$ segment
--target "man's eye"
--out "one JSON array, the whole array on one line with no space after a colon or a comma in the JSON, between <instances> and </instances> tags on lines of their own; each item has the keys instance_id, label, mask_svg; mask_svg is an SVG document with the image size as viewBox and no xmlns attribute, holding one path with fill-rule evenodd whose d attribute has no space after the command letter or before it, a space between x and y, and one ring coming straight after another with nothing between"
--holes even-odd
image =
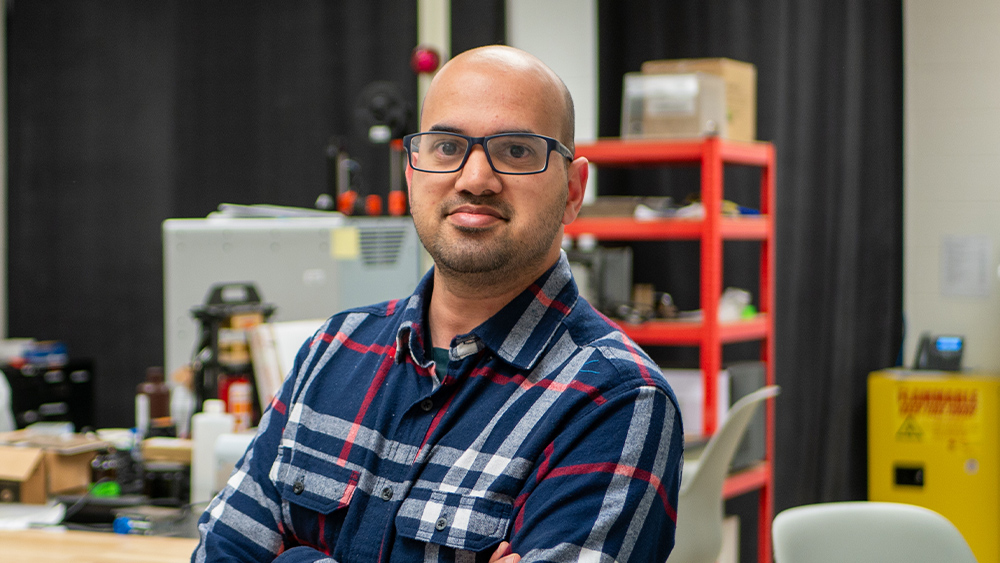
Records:
<instances>
[{"instance_id":1,"label":"man's eye","mask_svg":"<svg viewBox=\"0 0 1000 563\"><path fill-rule=\"evenodd\" d=\"M435 150L439 153L443 155L452 156L456 155L459 151L457 143L452 142L448 141L449 142L441 142L436 145Z\"/></svg>"},{"instance_id":2,"label":"man's eye","mask_svg":"<svg viewBox=\"0 0 1000 563\"><path fill-rule=\"evenodd\" d=\"M495 143L491 150L491 154L493 154L500 158L511 161L529 159L534 158L536 151L529 144L513 140L505 140L501 143Z\"/></svg>"},{"instance_id":3,"label":"man's eye","mask_svg":"<svg viewBox=\"0 0 1000 563\"><path fill-rule=\"evenodd\" d=\"M528 148L522 145L510 145L507 150L508 155L514 158L523 158L528 156L529 152Z\"/></svg>"}]
</instances>

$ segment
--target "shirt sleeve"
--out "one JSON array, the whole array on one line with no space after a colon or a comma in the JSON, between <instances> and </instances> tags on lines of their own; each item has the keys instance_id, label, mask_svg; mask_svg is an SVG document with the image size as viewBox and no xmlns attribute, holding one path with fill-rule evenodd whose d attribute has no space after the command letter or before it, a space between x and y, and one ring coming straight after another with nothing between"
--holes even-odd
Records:
<instances>
[{"instance_id":1,"label":"shirt sleeve","mask_svg":"<svg viewBox=\"0 0 1000 563\"><path fill-rule=\"evenodd\" d=\"M643 561L663 563L673 548L676 523L676 511L683 456L683 431L675 399L664 389L650 385L629 389L610 396L577 417L549 446L530 479L530 485L515 503L515 518L511 536L512 550L522 555L522 561Z\"/></svg>"},{"instance_id":2,"label":"shirt sleeve","mask_svg":"<svg viewBox=\"0 0 1000 563\"><path fill-rule=\"evenodd\" d=\"M256 435L222 491L211 502L200 518L198 526L201 541L192 555L191 563L266 562L284 563L335 562L330 556L318 550L306 546L291 547L285 542L286 531L281 512L282 498L269 475L277 458L294 393L297 374L310 348L306 343L299 352L291 375L287 378L263 415Z\"/></svg>"}]
</instances>

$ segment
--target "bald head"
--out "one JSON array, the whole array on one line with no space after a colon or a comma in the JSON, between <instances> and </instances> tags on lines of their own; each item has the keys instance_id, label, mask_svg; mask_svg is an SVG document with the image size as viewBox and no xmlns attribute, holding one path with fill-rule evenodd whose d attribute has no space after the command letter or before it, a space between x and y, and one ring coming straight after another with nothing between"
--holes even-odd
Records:
<instances>
[{"instance_id":1,"label":"bald head","mask_svg":"<svg viewBox=\"0 0 1000 563\"><path fill-rule=\"evenodd\" d=\"M444 84L462 80L467 75L475 74L489 76L512 83L537 90L538 94L537 104L558 118L558 127L557 138L572 151L574 147L575 125L575 117L573 101L569 90L559 76L540 60L527 52L508 46L494 45L469 50L457 55L446 63L434 77L426 95L425 104L436 95L436 90L445 88Z\"/></svg>"}]
</instances>

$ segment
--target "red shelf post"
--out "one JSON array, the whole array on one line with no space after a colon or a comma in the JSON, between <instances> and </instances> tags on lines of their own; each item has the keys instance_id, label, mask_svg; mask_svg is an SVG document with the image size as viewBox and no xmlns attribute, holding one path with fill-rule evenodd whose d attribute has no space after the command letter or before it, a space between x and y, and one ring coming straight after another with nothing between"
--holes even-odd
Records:
<instances>
[{"instance_id":1,"label":"red shelf post","mask_svg":"<svg viewBox=\"0 0 1000 563\"><path fill-rule=\"evenodd\" d=\"M604 140L576 145L576 155L586 157L597 166L660 166L670 163L695 164L701 166L701 198L704 211L704 219L667 219L640 221L630 218L605 218L583 217L565 228L571 237L587 233L606 240L699 240L701 255L700 292L702 319L696 323L656 321L622 327L639 345L697 345L700 349L700 367L704 379L703 432L707 437L717 431L719 416L717 411L718 375L722 366L722 344L730 342L760 340L767 384L774 384L774 233L776 159L773 144L760 142L746 143L712 137L698 140L668 141L644 140ZM761 240L759 315L754 320L720 324L718 317L719 302L722 292L723 240ZM765 460L752 468L730 476L723 489L726 498L758 490L758 562L771 563L770 527L773 516L773 470L775 414L773 400L765 402ZM760 217L722 218L724 166L728 163L761 167Z\"/></svg>"},{"instance_id":2,"label":"red shelf post","mask_svg":"<svg viewBox=\"0 0 1000 563\"><path fill-rule=\"evenodd\" d=\"M719 137L706 139L701 164L701 200L704 210L704 217L701 247L700 301L703 314L703 337L700 350L700 364L704 376L703 435L708 436L713 435L717 429L719 414L716 407L718 403L718 377L722 363L720 325L718 317L719 299L722 293L722 242L720 230L723 170Z\"/></svg>"}]
</instances>

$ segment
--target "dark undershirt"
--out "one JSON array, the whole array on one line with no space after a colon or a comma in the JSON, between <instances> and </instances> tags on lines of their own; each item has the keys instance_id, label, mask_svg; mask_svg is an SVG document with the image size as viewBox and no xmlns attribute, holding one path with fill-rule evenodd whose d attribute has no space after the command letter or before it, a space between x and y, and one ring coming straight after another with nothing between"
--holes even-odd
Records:
<instances>
[{"instance_id":1,"label":"dark undershirt","mask_svg":"<svg viewBox=\"0 0 1000 563\"><path fill-rule=\"evenodd\" d=\"M432 358L435 364L436 374L441 378L445 377L448 373L449 357L449 351L448 349L433 347Z\"/></svg>"}]
</instances>

